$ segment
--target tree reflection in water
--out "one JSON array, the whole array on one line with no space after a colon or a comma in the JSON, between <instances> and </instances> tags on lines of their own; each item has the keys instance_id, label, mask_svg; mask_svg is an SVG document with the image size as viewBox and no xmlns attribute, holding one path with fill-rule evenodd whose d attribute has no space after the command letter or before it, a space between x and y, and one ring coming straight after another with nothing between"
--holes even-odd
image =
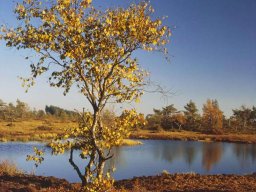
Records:
<instances>
[{"instance_id":1,"label":"tree reflection in water","mask_svg":"<svg viewBox=\"0 0 256 192\"><path fill-rule=\"evenodd\" d=\"M137 163L142 165L141 170L143 172L146 166L143 166L148 163L153 166L152 169L156 166L157 167L161 167L161 163L167 165L171 169L168 171L172 171L172 166L178 166L175 171L183 170L192 171L198 172L198 167L201 167L199 172L204 173L204 171L209 172L215 172L216 165L220 165L223 169L228 171L230 170L229 166L225 168L230 163L224 163L227 161L236 160L242 168L242 164L244 168L248 167L248 163L250 163L250 168L256 161L256 145L237 144L216 142L210 143L187 141L144 141L145 144L141 146L127 147L117 147L113 149L114 154L114 158L107 162L106 171L114 167L122 168L127 167L129 171L131 165L129 161L133 161ZM134 151L137 151L135 156ZM132 153L134 156L131 157ZM223 158L224 162L221 161ZM157 164L158 161L160 164Z\"/></svg>"},{"instance_id":2,"label":"tree reflection in water","mask_svg":"<svg viewBox=\"0 0 256 192\"><path fill-rule=\"evenodd\" d=\"M109 170L111 172L116 170L114 169L118 166L120 166L125 167L126 163L125 157L123 153L123 151L124 151L122 147L114 147L112 150L112 154L114 154L114 158L112 158L107 161L106 162L105 166L104 171L106 174Z\"/></svg>"},{"instance_id":3,"label":"tree reflection in water","mask_svg":"<svg viewBox=\"0 0 256 192\"><path fill-rule=\"evenodd\" d=\"M189 166L189 169L193 163L196 156L196 154L198 151L195 146L191 145L193 146L189 146L183 150L185 151L184 156L186 162Z\"/></svg>"},{"instance_id":4,"label":"tree reflection in water","mask_svg":"<svg viewBox=\"0 0 256 192\"><path fill-rule=\"evenodd\" d=\"M256 160L256 145L246 144L234 144L233 151L236 156L242 167L246 167L248 164L249 163L254 163Z\"/></svg>"},{"instance_id":5,"label":"tree reflection in water","mask_svg":"<svg viewBox=\"0 0 256 192\"><path fill-rule=\"evenodd\" d=\"M223 153L223 148L222 143L205 143L203 144L202 153L202 164L204 168L206 171L210 171L213 167L216 164L220 161Z\"/></svg>"}]
</instances>

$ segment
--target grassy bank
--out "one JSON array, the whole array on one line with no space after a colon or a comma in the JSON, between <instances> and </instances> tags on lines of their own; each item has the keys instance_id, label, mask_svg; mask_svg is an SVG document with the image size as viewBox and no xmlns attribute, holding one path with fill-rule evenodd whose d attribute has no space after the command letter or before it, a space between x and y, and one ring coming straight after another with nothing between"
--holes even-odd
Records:
<instances>
[{"instance_id":1,"label":"grassy bank","mask_svg":"<svg viewBox=\"0 0 256 192\"><path fill-rule=\"evenodd\" d=\"M63 133L65 129L72 126L76 126L76 123L68 122L51 122L36 120L32 121L29 121L15 122L12 124L5 122L0 122L0 141L4 142L11 141L43 141L48 140L54 137L56 134Z\"/></svg>"},{"instance_id":2,"label":"grassy bank","mask_svg":"<svg viewBox=\"0 0 256 192\"><path fill-rule=\"evenodd\" d=\"M47 141L51 139L57 134L63 133L65 129L73 126L77 126L77 123L67 122L51 122L39 121L34 120L36 121L30 121L14 122L13 125L8 124L10 123L4 122L0 122L0 142L17 141L27 142L30 141ZM139 141L129 139L125 139L121 145L131 146L136 145L138 145L143 144Z\"/></svg>"},{"instance_id":3,"label":"grassy bank","mask_svg":"<svg viewBox=\"0 0 256 192\"><path fill-rule=\"evenodd\" d=\"M207 134L189 131L160 131L158 132L145 130L141 130L139 131L133 132L130 137L130 138L135 139L148 139L169 140L181 140L188 141L186 140L193 141L199 141L210 142L214 141L219 142L224 142L245 143L249 143L256 144L256 134L238 134L228 133L219 135Z\"/></svg>"},{"instance_id":4,"label":"grassy bank","mask_svg":"<svg viewBox=\"0 0 256 192\"><path fill-rule=\"evenodd\" d=\"M24 141L22 142L31 141L46 141L52 139L56 134L63 133L65 129L70 127L77 126L77 124L73 122L51 122L45 121L36 120L32 121L15 122L11 125L6 122L0 122L0 142L15 141ZM189 131L158 131L140 130L132 133L130 138L135 139L150 139L173 140L181 140L202 141L206 142L217 141L225 142L246 143L256 143L256 134L240 134L228 133L219 135L207 134ZM124 145L134 145L134 143L130 141L125 141Z\"/></svg>"}]
</instances>

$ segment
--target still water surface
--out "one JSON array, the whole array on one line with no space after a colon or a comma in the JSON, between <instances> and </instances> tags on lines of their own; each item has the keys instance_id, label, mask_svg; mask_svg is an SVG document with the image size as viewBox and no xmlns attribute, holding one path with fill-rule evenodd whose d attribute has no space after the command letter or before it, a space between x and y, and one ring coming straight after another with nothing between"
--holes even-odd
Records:
<instances>
[{"instance_id":1,"label":"still water surface","mask_svg":"<svg viewBox=\"0 0 256 192\"><path fill-rule=\"evenodd\" d=\"M113 175L115 179L120 179L131 178L135 176L154 175L161 173L164 169L172 173L177 173L194 172L202 174L244 174L256 172L256 144L242 144L220 143L209 143L186 141L167 141L145 140L143 145L130 147L126 146L116 148L112 151L115 153L115 158L107 162L107 167L116 167L116 171ZM50 149L46 149L45 161L36 169L34 167L33 162L26 162L26 155L32 154L34 146L43 147L44 144L35 142L25 143L11 142L9 143L0 143L0 161L7 159L16 163L18 167L28 172L32 172L34 170L37 175L53 176L66 179L71 182L79 182L80 180L71 166L68 161L69 155L68 153L58 156L51 156ZM77 152L75 160L78 166L82 169L85 162L80 159Z\"/></svg>"}]
</instances>

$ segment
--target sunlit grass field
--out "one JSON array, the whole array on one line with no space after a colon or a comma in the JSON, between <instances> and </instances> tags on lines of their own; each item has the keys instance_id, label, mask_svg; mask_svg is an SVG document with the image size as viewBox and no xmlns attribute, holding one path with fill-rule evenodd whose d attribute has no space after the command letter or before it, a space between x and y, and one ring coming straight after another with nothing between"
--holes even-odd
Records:
<instances>
[{"instance_id":1,"label":"sunlit grass field","mask_svg":"<svg viewBox=\"0 0 256 192\"><path fill-rule=\"evenodd\" d=\"M10 123L6 122L0 122L0 142L17 141L27 142L30 141L48 141L55 137L58 134L64 133L65 129L77 126L77 123L73 122L64 122L35 120L32 120L28 121L15 122L10 125ZM122 143L119 145L125 145L130 146L142 144L140 141L132 140L128 139L124 139Z\"/></svg>"},{"instance_id":2,"label":"sunlit grass field","mask_svg":"<svg viewBox=\"0 0 256 192\"><path fill-rule=\"evenodd\" d=\"M143 130L140 130L136 131L131 134L131 138L140 139L150 139L171 140L182 140L187 141L185 140L191 141L216 142L226 142L245 143L256 143L256 134L235 133L226 133L215 135L217 134L206 134L198 132L179 130L175 131L155 131Z\"/></svg>"},{"instance_id":3,"label":"sunlit grass field","mask_svg":"<svg viewBox=\"0 0 256 192\"><path fill-rule=\"evenodd\" d=\"M13 122L12 124L5 122L0 122L0 142L17 141L27 142L28 141L47 141L53 138L58 134L64 133L65 129L77 126L77 122L63 122L59 121L37 120L29 120L27 121ZM136 130L138 131L133 131L130 138L141 139L153 139L176 140L183 140L202 141L206 142L219 141L229 142L246 143L256 143L256 134L225 133L218 135L210 134L206 134L198 132L178 130L176 131L164 131ZM123 143L122 145L135 145L139 144L127 139Z\"/></svg>"},{"instance_id":4,"label":"sunlit grass field","mask_svg":"<svg viewBox=\"0 0 256 192\"><path fill-rule=\"evenodd\" d=\"M56 134L63 133L66 128L72 127L77 125L77 123L69 122L53 122L38 120L30 120L28 121L14 122L11 124L7 122L0 122L0 141L4 142L7 141L24 141L22 142L31 141L43 141L48 140L53 138Z\"/></svg>"}]
</instances>

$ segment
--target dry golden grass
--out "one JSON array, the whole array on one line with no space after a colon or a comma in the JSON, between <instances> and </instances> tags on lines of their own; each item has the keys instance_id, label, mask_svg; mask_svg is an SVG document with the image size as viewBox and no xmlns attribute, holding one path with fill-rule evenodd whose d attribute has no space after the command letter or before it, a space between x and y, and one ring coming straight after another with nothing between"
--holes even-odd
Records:
<instances>
[{"instance_id":1,"label":"dry golden grass","mask_svg":"<svg viewBox=\"0 0 256 192\"><path fill-rule=\"evenodd\" d=\"M227 133L219 135L208 134L198 133L200 132L184 131L154 131L144 130L140 130L133 133L132 133L130 138L141 139L152 139L173 140L180 140L201 141L208 142L215 141L226 142L247 143L256 143L256 134L241 134Z\"/></svg>"},{"instance_id":2,"label":"dry golden grass","mask_svg":"<svg viewBox=\"0 0 256 192\"><path fill-rule=\"evenodd\" d=\"M5 161L1 161L0 164L0 175L11 175L9 176L19 175L23 173L23 171L17 168L16 164L12 163L14 162L10 162L6 160Z\"/></svg>"},{"instance_id":3,"label":"dry golden grass","mask_svg":"<svg viewBox=\"0 0 256 192\"><path fill-rule=\"evenodd\" d=\"M8 125L8 123L6 122L0 122L0 141L4 142L11 141L40 141L47 140L53 138L56 134L63 133L65 129L74 126L76 126L76 123L68 122L49 122L38 120L34 120L30 121L14 122L12 126Z\"/></svg>"},{"instance_id":4,"label":"dry golden grass","mask_svg":"<svg viewBox=\"0 0 256 192\"><path fill-rule=\"evenodd\" d=\"M73 122L61 122L51 121L33 120L29 120L31 121L14 122L12 126L9 126L7 122L0 122L0 142L15 141L44 141L52 139L56 134L63 133L66 128L77 126L77 123ZM202 141L206 142L217 141L243 143L256 143L256 134L245 134L227 133L219 135L205 134L197 132L187 131L158 131L140 130L132 133L130 138L137 139L152 139L175 140L181 140ZM126 140L122 145L138 145L139 143L130 140Z\"/></svg>"},{"instance_id":5,"label":"dry golden grass","mask_svg":"<svg viewBox=\"0 0 256 192\"><path fill-rule=\"evenodd\" d=\"M64 133L64 130L67 128L77 126L77 123L73 122L55 122L47 121L34 120L32 121L31 121L14 122L12 126L8 125L10 123L4 122L0 122L0 142L17 141L21 141L25 142L30 141L46 141L51 139L58 134ZM140 141L125 139L121 145L125 145L130 146L142 144Z\"/></svg>"},{"instance_id":6,"label":"dry golden grass","mask_svg":"<svg viewBox=\"0 0 256 192\"><path fill-rule=\"evenodd\" d=\"M143 143L141 141L128 139L124 139L120 145L125 146L129 146L142 145Z\"/></svg>"}]
</instances>

